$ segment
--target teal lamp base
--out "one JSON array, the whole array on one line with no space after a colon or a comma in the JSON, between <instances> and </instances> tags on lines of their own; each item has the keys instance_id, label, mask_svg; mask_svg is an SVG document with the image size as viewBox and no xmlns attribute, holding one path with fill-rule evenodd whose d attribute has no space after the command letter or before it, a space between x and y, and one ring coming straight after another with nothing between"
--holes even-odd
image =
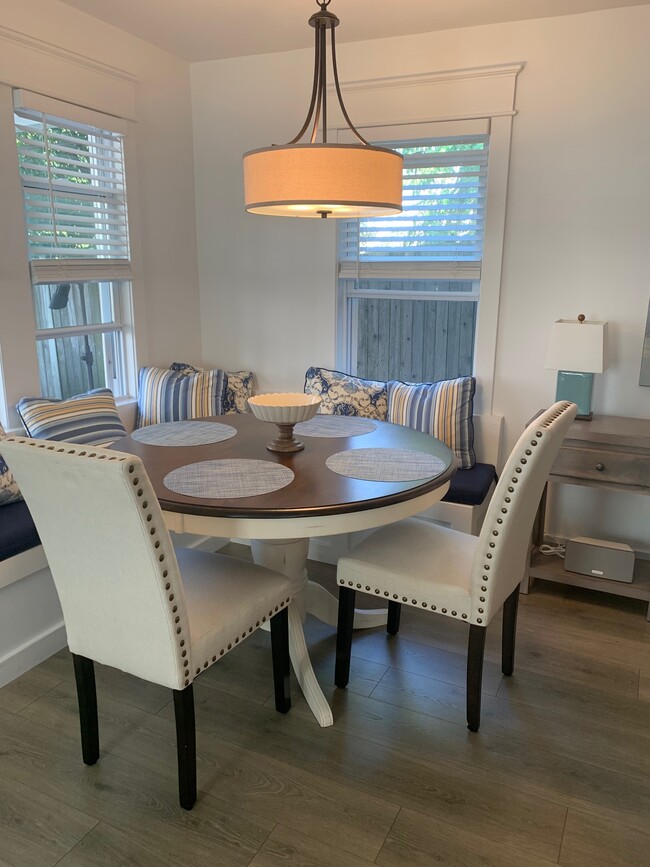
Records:
<instances>
[{"instance_id":1,"label":"teal lamp base","mask_svg":"<svg viewBox=\"0 0 650 867\"><path fill-rule=\"evenodd\" d=\"M588 420L592 419L591 403L593 383L593 373L587 373L559 370L557 376L556 401L564 400L576 403L578 407L577 419Z\"/></svg>"}]
</instances>

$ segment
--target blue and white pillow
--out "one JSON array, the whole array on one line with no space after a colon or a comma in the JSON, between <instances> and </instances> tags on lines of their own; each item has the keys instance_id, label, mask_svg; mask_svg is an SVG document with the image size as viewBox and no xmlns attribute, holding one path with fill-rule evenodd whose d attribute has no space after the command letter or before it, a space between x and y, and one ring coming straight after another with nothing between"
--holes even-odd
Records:
<instances>
[{"instance_id":1,"label":"blue and white pillow","mask_svg":"<svg viewBox=\"0 0 650 867\"><path fill-rule=\"evenodd\" d=\"M253 371L243 370L241 371L227 371L225 375L226 377L226 383L224 393L223 410L224 414L245 413L250 411L247 401L252 395L253 391Z\"/></svg>"},{"instance_id":2,"label":"blue and white pillow","mask_svg":"<svg viewBox=\"0 0 650 867\"><path fill-rule=\"evenodd\" d=\"M474 377L462 377L457 379L440 381L435 383L406 383L392 380L388 384L388 421L425 432L443 441L458 457L462 469L472 468L476 461L474 450L473 405L476 383Z\"/></svg>"},{"instance_id":3,"label":"blue and white pillow","mask_svg":"<svg viewBox=\"0 0 650 867\"><path fill-rule=\"evenodd\" d=\"M356 416L383 421L386 420L388 408L387 403L387 388L385 382L370 380L352 376L341 372L318 367L310 367L305 374L304 393L321 397L320 414Z\"/></svg>"},{"instance_id":4,"label":"blue and white pillow","mask_svg":"<svg viewBox=\"0 0 650 867\"><path fill-rule=\"evenodd\" d=\"M103 445L110 443L127 434L118 413L112 390L105 388L100 388L64 400L44 398L22 398L16 407L28 435L33 438L66 441L80 444Z\"/></svg>"},{"instance_id":5,"label":"blue and white pillow","mask_svg":"<svg viewBox=\"0 0 650 867\"><path fill-rule=\"evenodd\" d=\"M136 424L137 428L160 423L222 415L225 384L225 372L219 369L203 371L182 363L174 363L171 368L144 367L139 371L137 416Z\"/></svg>"},{"instance_id":6,"label":"blue and white pillow","mask_svg":"<svg viewBox=\"0 0 650 867\"><path fill-rule=\"evenodd\" d=\"M0 455L0 506L16 502L22 499L22 495L13 475L9 469L1 454ZM6 436L4 428L0 424L0 440Z\"/></svg>"}]
</instances>

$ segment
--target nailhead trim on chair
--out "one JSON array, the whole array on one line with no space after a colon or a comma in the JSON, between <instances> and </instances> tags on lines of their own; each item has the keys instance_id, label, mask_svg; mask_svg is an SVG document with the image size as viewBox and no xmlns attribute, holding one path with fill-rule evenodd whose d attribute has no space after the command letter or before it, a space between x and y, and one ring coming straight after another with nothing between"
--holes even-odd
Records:
<instances>
[{"instance_id":1,"label":"nailhead trim on chair","mask_svg":"<svg viewBox=\"0 0 650 867\"><path fill-rule=\"evenodd\" d=\"M518 484L519 477L524 471L521 466L516 466L510 483L507 489L508 495L504 497L504 504L501 508L501 515L508 516L509 510L506 506L512 504L512 496L516 491L514 485ZM537 430L534 438L530 440L530 447L524 448L524 455L519 458L519 463L525 467L528 463L528 459L532 454L532 449L536 447L543 434L543 430ZM571 405L567 402L550 416L540 423L540 427L549 427ZM500 527L492 529L492 536L498 538L501 529L509 518L496 517L496 523ZM482 574L483 584L480 592L487 592L487 584L490 577L486 574ZM492 551L496 550L497 542L491 540L487 545ZM482 568L487 573L490 569L490 564L485 563ZM487 560L493 559L493 553L487 552L485 556ZM485 609L479 607L476 612L483 614ZM477 624L482 624L483 618L476 618ZM484 603L487 597L480 597L480 602Z\"/></svg>"},{"instance_id":2,"label":"nailhead trim on chair","mask_svg":"<svg viewBox=\"0 0 650 867\"><path fill-rule=\"evenodd\" d=\"M437 606L426 601L419 601L415 599L409 601L408 597L402 596L402 602L416 606L420 606L424 608L429 608L433 611L437 611ZM383 594L383 596L388 597L391 595L389 591L383 590L380 588L375 588L374 593L378 595ZM337 583L342 586L347 585L353 587L355 582L343 579L339 579ZM450 615L456 617L459 612L451 610ZM468 614L462 613L459 615L464 619L468 619ZM395 600L399 599L398 594L393 593L392 596ZM367 591L373 590L369 585L364 585ZM446 614L448 613L446 608L442 608L441 613ZM360 590L362 585L358 582L355 587Z\"/></svg>"},{"instance_id":3,"label":"nailhead trim on chair","mask_svg":"<svg viewBox=\"0 0 650 867\"><path fill-rule=\"evenodd\" d=\"M496 525L492 530L492 537L500 541L499 536L506 523L511 510L505 506L513 504L513 496L508 496L516 493L514 485L518 484L519 477L524 471L521 466L517 466L507 490L508 495L504 497L504 503L500 510L500 514L507 517L497 517L495 521ZM401 596L401 602L415 606L419 605L424 608L430 607L431 611L437 611L437 606L425 601L410 600L405 596ZM567 403L544 422L540 422L540 427L548 427L571 405ZM491 540L488 544L490 551L485 553L485 560L492 560L497 547L498 542ZM369 585L364 585L367 592L373 592L377 595L382 594L388 598L391 592L378 588L374 588ZM532 456L532 449L527 447L524 451L525 457L519 457L519 463L527 467L528 462L527 457ZM480 588L482 593L487 593L489 578L488 573L481 576L483 583ZM543 431L539 430L535 434L536 439L530 439L530 447L535 448L543 435ZM440 613L454 617L458 616L458 612L453 610L449 613L446 608L441 608ZM471 615L462 611L459 616L464 620L471 620ZM483 563L483 571L487 573L491 567L490 563ZM485 614L485 607L477 608L477 614ZM483 623L483 617L476 617L476 623L480 625ZM479 601L485 604L487 596L481 596ZM342 587L346 582L343 578L337 581ZM392 593L393 599L399 599L398 594ZM352 587L355 582L347 581L348 586ZM357 589L361 589L361 583L356 583Z\"/></svg>"},{"instance_id":4,"label":"nailhead trim on chair","mask_svg":"<svg viewBox=\"0 0 650 867\"><path fill-rule=\"evenodd\" d=\"M228 643L227 648L221 648L218 655L213 655L211 659L203 662L203 669L197 667L195 674L199 674L217 660L217 658L222 656L250 634L258 627L260 626L260 620L257 620L254 626L248 627L248 630L235 637ZM290 596L273 609L269 611L269 618L292 601ZM261 622L265 622L268 616L263 616Z\"/></svg>"},{"instance_id":5,"label":"nailhead trim on chair","mask_svg":"<svg viewBox=\"0 0 650 867\"><path fill-rule=\"evenodd\" d=\"M68 449L68 454L91 459L107 459L111 461L116 460L123 463L130 459L124 456L116 455L112 456L100 455L95 452L90 452L86 450ZM17 437L11 437L11 441L26 442L32 447L65 453L65 448L57 448L46 441L42 442L31 441ZM158 530L154 524L150 530L150 539L155 550L160 549L160 541L152 541ZM185 679L189 677L189 671L184 660L186 653L182 652L179 667L184 670ZM158 556L158 562L162 564L165 560L165 554L161 552ZM166 578L169 571L165 568L161 570L161 577ZM137 476L132 479L132 484L137 487L140 482ZM181 624L176 629L176 635L182 635L183 629ZM143 489L139 488L136 492L138 499L143 496ZM129 474L133 474L136 466L132 464L128 468ZM152 522L153 516L150 512L146 517L147 522ZM179 648L183 648L185 642L182 638L179 643ZM149 507L146 499L142 504L143 508ZM174 600L174 593L168 596L170 602ZM175 623L180 623L180 617L175 617ZM164 589L169 590L171 585L167 583ZM189 680L185 680L185 686L189 685Z\"/></svg>"},{"instance_id":6,"label":"nailhead trim on chair","mask_svg":"<svg viewBox=\"0 0 650 867\"><path fill-rule=\"evenodd\" d=\"M179 638L178 648L180 653L179 665L183 671L185 687L190 684L190 678L189 662L187 658L187 650L184 649L185 641L183 637L183 625L178 610L178 605L170 605L171 612L174 616L174 623L176 627L176 634ZM158 528L155 523L149 529L150 538L154 551L160 550L161 542L156 537L158 533ZM143 487L139 487L135 495L142 500L141 507L145 510L149 508L149 500L143 499L144 493ZM161 579L166 579L169 574L168 568L159 567ZM161 552L158 556L158 563L162 565L165 561L165 554ZM132 484L137 487L141 482L136 475L132 480ZM146 520L149 524L153 519L153 515L150 511L146 516ZM173 603L175 599L175 593L169 593L168 602ZM171 590L171 584L165 581L164 587L166 591ZM129 473L134 473L135 468L132 464L128 469Z\"/></svg>"},{"instance_id":7,"label":"nailhead trim on chair","mask_svg":"<svg viewBox=\"0 0 650 867\"><path fill-rule=\"evenodd\" d=\"M68 454L102 460L126 462L129 458L117 455L107 456L103 454L99 455L95 452L80 451L76 449L67 449ZM185 646L185 639L181 637L179 641L179 645L181 659L180 666L184 673L186 688L190 683L190 673ZM39 443L18 437L9 437L9 441L26 442L33 447L61 452L66 452L64 448L57 448L46 441ZM179 637L183 635L183 628L180 617L177 613L178 605L172 605L171 612L175 615L174 622L177 626L176 633ZM154 539L158 531L155 523L150 529L150 540L155 551L159 549L161 544L159 540ZM288 598L270 611L268 617L272 616L291 601L291 597ZM259 619L254 626L248 627L248 633L244 632L241 637L243 639L255 629L261 625ZM211 660L203 663L203 670L216 661L218 657L214 655ZM166 567L160 569L161 578L166 579L169 573ZM158 556L158 563L163 564L165 560L165 554L161 552ZM141 486L136 492L136 497L141 498L145 494ZM136 487L141 483L136 475L132 480L132 484ZM173 604L175 597L175 593L169 593L168 601ZM146 499L141 502L142 509L147 509L149 504ZM145 516L147 522L153 521L153 516L151 512ZM163 585L165 590L169 592L171 588L171 583L167 582ZM132 475L135 471L135 465L130 465L127 470ZM219 658L227 651L223 648L219 651ZM202 670L199 666L195 672L197 676ZM234 645L240 641L239 635L234 640ZM227 645L229 650L233 647L233 641ZM263 616L262 622L266 622L267 616Z\"/></svg>"}]
</instances>

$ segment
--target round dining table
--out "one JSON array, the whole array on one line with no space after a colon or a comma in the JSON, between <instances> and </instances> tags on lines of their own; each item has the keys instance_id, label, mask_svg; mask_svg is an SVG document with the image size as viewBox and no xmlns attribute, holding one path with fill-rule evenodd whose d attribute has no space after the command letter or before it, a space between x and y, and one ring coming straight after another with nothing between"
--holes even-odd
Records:
<instances>
[{"instance_id":1,"label":"round dining table","mask_svg":"<svg viewBox=\"0 0 650 867\"><path fill-rule=\"evenodd\" d=\"M169 531L208 537L251 540L254 562L288 575L292 583L292 601L289 610L291 660L297 679L311 709L321 726L332 725L332 712L315 677L306 646L302 624L307 609L332 622L337 602L323 587L308 581L306 565L310 538L376 528L422 512L444 497L459 462L443 442L425 433L381 421L342 416L319 416L296 427L295 432L305 449L287 454L266 449L276 432L275 426L246 413L143 427L113 443L112 448L141 457L159 500Z\"/></svg>"}]
</instances>

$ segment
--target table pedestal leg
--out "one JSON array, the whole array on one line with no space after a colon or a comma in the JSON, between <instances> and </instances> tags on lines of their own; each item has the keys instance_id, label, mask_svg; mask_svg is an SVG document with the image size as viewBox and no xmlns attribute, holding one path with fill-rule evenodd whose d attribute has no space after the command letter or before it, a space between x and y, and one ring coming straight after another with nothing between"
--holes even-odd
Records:
<instances>
[{"instance_id":1,"label":"table pedestal leg","mask_svg":"<svg viewBox=\"0 0 650 867\"><path fill-rule=\"evenodd\" d=\"M292 602L289 607L289 627L290 655L295 674L308 704L320 725L324 727L333 724L332 712L320 688L313 670L306 646L302 624L305 617L307 578L306 562L309 544L309 538L295 540L252 540L252 552L254 562L287 576L291 581Z\"/></svg>"},{"instance_id":2,"label":"table pedestal leg","mask_svg":"<svg viewBox=\"0 0 650 867\"><path fill-rule=\"evenodd\" d=\"M338 602L337 598L317 582L309 581L306 590L306 610L315 617L331 626L336 627L338 622ZM373 628L379 626L385 626L387 622L387 609L364 609L356 608L354 618L353 629Z\"/></svg>"}]
</instances>

